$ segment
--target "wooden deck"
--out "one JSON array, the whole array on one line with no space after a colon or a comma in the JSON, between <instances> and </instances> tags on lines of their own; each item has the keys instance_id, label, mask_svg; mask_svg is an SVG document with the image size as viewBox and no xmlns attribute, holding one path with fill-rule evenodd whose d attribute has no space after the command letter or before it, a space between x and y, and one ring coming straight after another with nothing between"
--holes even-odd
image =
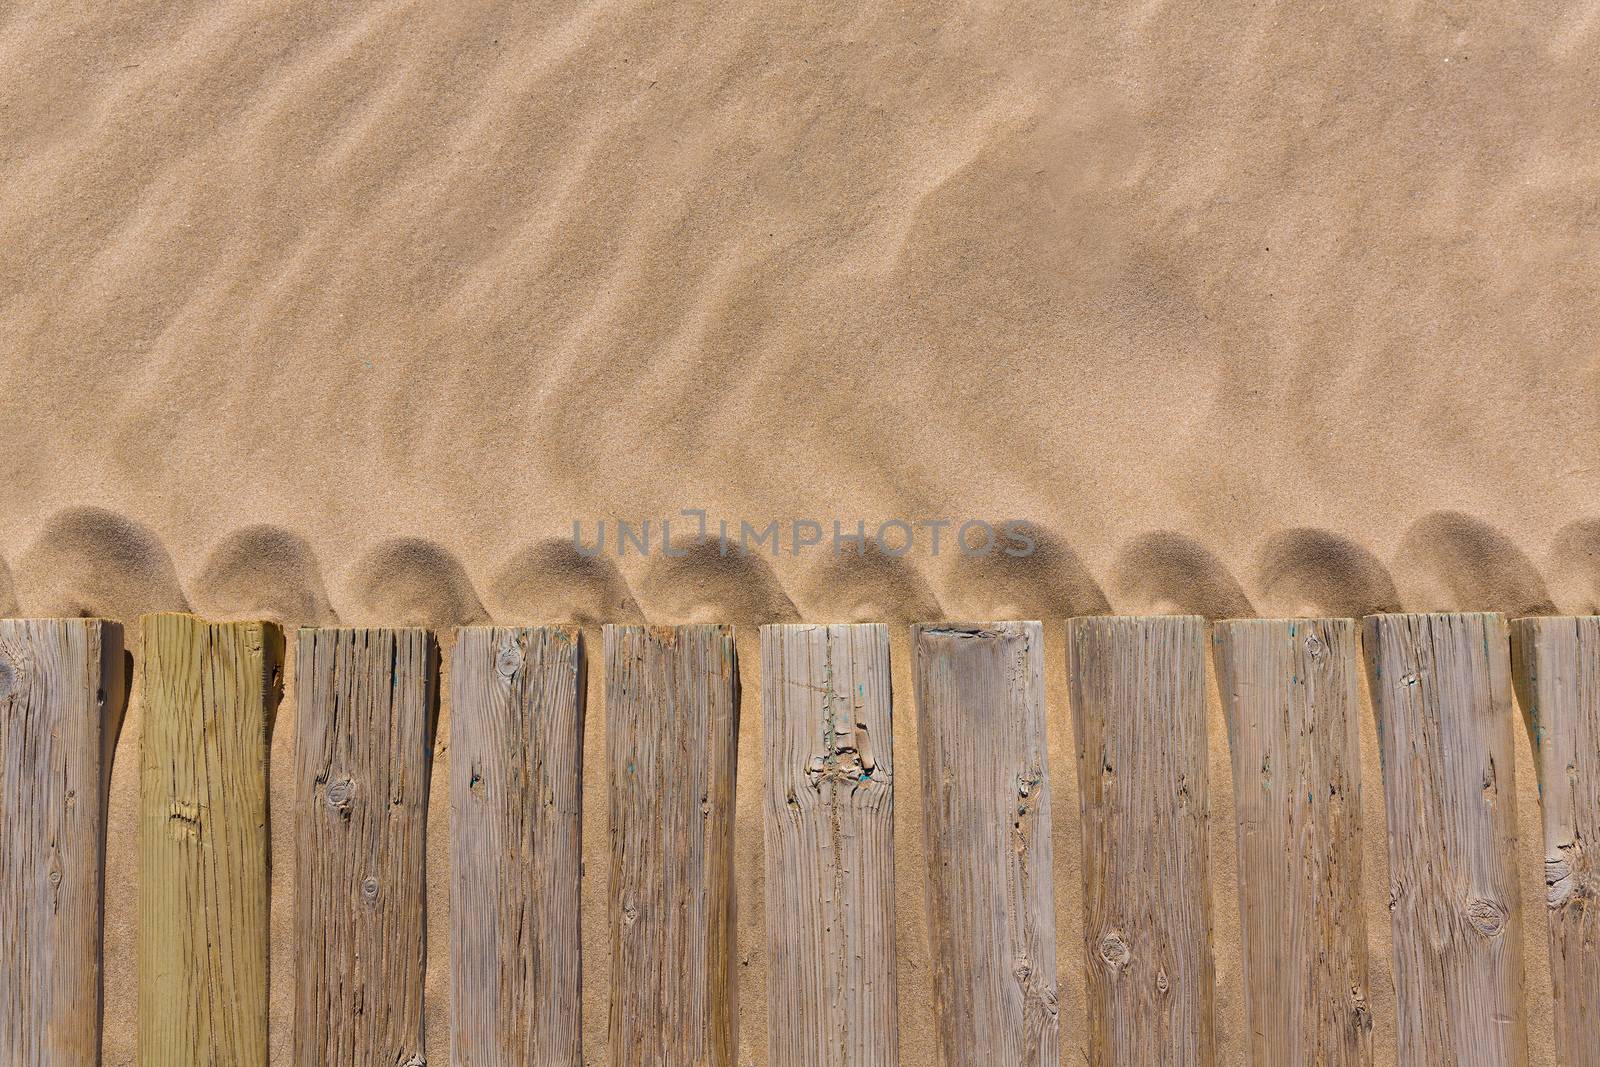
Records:
<instances>
[{"instance_id":1,"label":"wooden deck","mask_svg":"<svg viewBox=\"0 0 1600 1067\"><path fill-rule=\"evenodd\" d=\"M740 907L764 911L766 998L759 1006L772 1067L894 1067L914 1043L943 1065L1216 1064L1223 1002L1242 1003L1249 1063L1371 1065L1376 1025L1392 1028L1401 1065L1528 1063L1527 937L1548 938L1560 1062L1600 1066L1600 882L1592 843L1600 831L1600 620L1448 614L1216 622L1193 616L1087 617L1067 623L1064 647L1049 647L1039 622L927 623L895 636L885 625L778 624L761 628L759 708L744 708L732 626L606 626L596 666L577 627L468 626L451 635L448 679L425 629L305 629L287 644L273 625L147 615L136 657L141 736L118 739L124 683L120 627L96 620L0 620L0 953L0 1062L26 1067L100 1064L103 897L137 896L140 1064L268 1063L270 835L294 841L294 973L270 977L292 991L295 1063L331 1067L584 1063L584 1006L604 1008L609 1064L740 1067ZM104 886L106 780L117 754L137 753L141 783L138 883ZM442 839L449 862L449 1034L426 1033L428 859ZM297 706L292 809L270 807L267 756L286 669ZM1525 743L1542 787L1545 867L1530 873L1519 853L1514 776ZM585 754L603 756L609 869L584 871ZM1367 928L1362 841L1387 834L1388 938ZM928 967L928 1035L902 1034L906 967ZM586 969L580 901L603 894L608 966ZM1082 974L1060 969L1058 897L1080 908ZM1519 885L1532 874L1548 886L1548 929L1526 929ZM1214 930L1220 907L1239 917L1237 969L1220 967ZM918 864L897 863L896 804L922 826ZM765 827L764 849L736 849L735 812L747 801ZM1211 854L1221 833L1237 844L1237 884L1217 884ZM926 943L907 948L896 909L923 900ZM1212 827L1216 775L1232 771L1231 819ZM1081 887L1056 884L1062 846L1080 849ZM435 746L451 748L447 795L429 795ZM1207 726L1216 700L1228 737L1220 772ZM1363 785L1382 791L1385 828L1363 820ZM1362 766L1363 717L1373 716L1381 761ZM1047 714L1048 671L1064 675L1066 707ZM908 650L910 689L897 693L890 651ZM586 715L589 670L602 672L600 716ZM741 758L741 720L758 723L761 745ZM447 804L449 836L429 837L427 820ZM441 687L448 682L449 719L437 737Z\"/></svg>"}]
</instances>

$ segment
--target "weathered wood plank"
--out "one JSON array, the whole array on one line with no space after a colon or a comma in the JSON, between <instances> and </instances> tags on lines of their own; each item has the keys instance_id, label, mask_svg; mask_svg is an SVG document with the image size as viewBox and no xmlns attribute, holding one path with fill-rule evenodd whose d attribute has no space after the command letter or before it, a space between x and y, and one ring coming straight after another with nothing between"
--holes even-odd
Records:
<instances>
[{"instance_id":1,"label":"weathered wood plank","mask_svg":"<svg viewBox=\"0 0 1600 1067\"><path fill-rule=\"evenodd\" d=\"M1214 1061L1214 963L1212 954L1207 832L1208 819L1204 620L1197 616L1080 618L1069 621L1068 666L1081 809L1090 1064L1095 1065L1148 1064L1211 1065Z\"/></svg>"},{"instance_id":2,"label":"weathered wood plank","mask_svg":"<svg viewBox=\"0 0 1600 1067\"><path fill-rule=\"evenodd\" d=\"M1514 676L1539 778L1546 858L1547 920L1555 1005L1555 1044L1558 1062L1569 1067L1600 1067L1600 840L1600 616L1575 618L1526 618L1512 623Z\"/></svg>"},{"instance_id":3,"label":"weathered wood plank","mask_svg":"<svg viewBox=\"0 0 1600 1067\"><path fill-rule=\"evenodd\" d=\"M736 757L740 691L732 628L725 626L642 627L609 625L604 628L611 836L610 907L612 985L609 1024L611 1062L619 1067L667 1065L730 1067L736 1062L737 997L732 861Z\"/></svg>"},{"instance_id":4,"label":"weathered wood plank","mask_svg":"<svg viewBox=\"0 0 1600 1067\"><path fill-rule=\"evenodd\" d=\"M895 952L891 697L888 629L882 625L773 625L761 627L763 712L766 762L765 807L766 905L769 950L769 1063L774 1067L893 1067L899 1062Z\"/></svg>"},{"instance_id":5,"label":"weathered wood plank","mask_svg":"<svg viewBox=\"0 0 1600 1067\"><path fill-rule=\"evenodd\" d=\"M508 1067L525 1064L579 1065L582 1061L580 921L581 843L581 769L584 725L585 667L581 633L576 627L515 628L459 627L451 667L452 1008L453 1062L457 1067Z\"/></svg>"},{"instance_id":6,"label":"weathered wood plank","mask_svg":"<svg viewBox=\"0 0 1600 1067\"><path fill-rule=\"evenodd\" d=\"M1214 633L1217 679L1228 730L1234 782L1246 1019L1251 1061L1260 1066L1315 1064L1330 1067L1363 1067L1373 1062L1372 1019L1368 1003L1367 938L1362 897L1361 776L1359 749L1359 656L1353 619L1292 619L1218 621Z\"/></svg>"},{"instance_id":7,"label":"weathered wood plank","mask_svg":"<svg viewBox=\"0 0 1600 1067\"><path fill-rule=\"evenodd\" d=\"M211 624L189 614L146 614L141 621L141 697L138 973L138 1061L146 1067L209 1067L214 1064L265 1067L268 1061L269 900L267 758L283 658L282 632L274 624L258 622Z\"/></svg>"},{"instance_id":8,"label":"weathered wood plank","mask_svg":"<svg viewBox=\"0 0 1600 1067\"><path fill-rule=\"evenodd\" d=\"M1388 821L1398 1061L1401 1065L1451 1063L1464 1067L1527 1063L1519 891L1514 869L1516 852L1514 745L1507 629L1500 614L1380 614L1365 619L1365 653L1378 729Z\"/></svg>"},{"instance_id":9,"label":"weathered wood plank","mask_svg":"<svg viewBox=\"0 0 1600 1067\"><path fill-rule=\"evenodd\" d=\"M436 706L437 649L425 629L304 629L299 632L296 671L299 721L296 740L295 1063L323 1067L419 1067L426 1062L423 1046L424 926L424 836Z\"/></svg>"},{"instance_id":10,"label":"weathered wood plank","mask_svg":"<svg viewBox=\"0 0 1600 1067\"><path fill-rule=\"evenodd\" d=\"M914 674L923 783L930 928L940 1063L953 1067L984 1063L1003 1067L1057 1065L1059 1036L1053 894L1051 813L1044 712L1042 627L1036 621L913 626Z\"/></svg>"},{"instance_id":11,"label":"weathered wood plank","mask_svg":"<svg viewBox=\"0 0 1600 1067\"><path fill-rule=\"evenodd\" d=\"M107 787L125 697L122 627L102 620L4 620L0 620L0 824L6 828L0 835L0 1061L11 1067L91 1067L100 1063L102 975L102 912Z\"/></svg>"}]
</instances>

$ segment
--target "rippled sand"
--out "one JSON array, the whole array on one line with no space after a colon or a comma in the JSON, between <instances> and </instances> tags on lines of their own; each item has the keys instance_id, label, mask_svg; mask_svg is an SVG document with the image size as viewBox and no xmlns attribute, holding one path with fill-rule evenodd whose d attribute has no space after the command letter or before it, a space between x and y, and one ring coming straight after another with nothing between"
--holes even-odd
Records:
<instances>
[{"instance_id":1,"label":"rippled sand","mask_svg":"<svg viewBox=\"0 0 1600 1067\"><path fill-rule=\"evenodd\" d=\"M0 613L134 615L167 608L304 623L884 619L1192 609L1212 616L1449 607L1588 612L1600 607L1600 338L1596 3L1327 5L1025 4L229 3L15 3L0 14ZM584 558L570 549L572 519L660 519L688 506L731 520L1033 519L1041 550L1025 560L952 556ZM1064 1046L1075 1063L1083 1014L1077 830L1060 627L1049 628ZM111 851L107 1063L131 1063L135 707L120 752ZM926 1063L929 1002L915 761L901 761L901 974L907 1063ZM1230 783L1220 718L1211 729L1221 1038L1228 1063L1243 1056ZM766 1062L759 807L748 786L739 801L744 1059ZM588 1056L604 1060L604 721L595 690L588 771ZM1518 762L1535 1054L1551 1056L1536 803L1526 750ZM1378 1047L1393 1055L1381 794L1369 721L1366 796ZM433 874L430 1054L447 1059L446 878ZM289 834L277 833L274 1041L287 1056ZM896 630L901 745L914 745L906 637ZM292 698L274 740L275 803L288 800ZM753 694L741 749L747 785L760 771ZM740 640L748 694L758 693L753 630ZM443 863L447 815L436 788L432 846Z\"/></svg>"}]
</instances>

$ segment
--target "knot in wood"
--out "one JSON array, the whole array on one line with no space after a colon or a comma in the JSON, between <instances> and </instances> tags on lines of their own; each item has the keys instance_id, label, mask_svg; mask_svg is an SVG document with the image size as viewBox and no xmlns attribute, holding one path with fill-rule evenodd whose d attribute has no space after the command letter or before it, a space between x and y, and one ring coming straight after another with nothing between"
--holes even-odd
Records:
<instances>
[{"instance_id":1,"label":"knot in wood","mask_svg":"<svg viewBox=\"0 0 1600 1067\"><path fill-rule=\"evenodd\" d=\"M0 700L10 697L17 687L17 671L10 659L0 658Z\"/></svg>"},{"instance_id":2,"label":"knot in wood","mask_svg":"<svg viewBox=\"0 0 1600 1067\"><path fill-rule=\"evenodd\" d=\"M1013 971L1014 976L1019 983L1026 983L1032 973L1033 969L1032 961L1027 956L1021 956L1016 959Z\"/></svg>"},{"instance_id":3,"label":"knot in wood","mask_svg":"<svg viewBox=\"0 0 1600 1067\"><path fill-rule=\"evenodd\" d=\"M1563 853L1547 858L1545 865L1545 878L1547 886L1547 908L1557 909L1565 905L1573 895L1574 883L1571 863Z\"/></svg>"},{"instance_id":4,"label":"knot in wood","mask_svg":"<svg viewBox=\"0 0 1600 1067\"><path fill-rule=\"evenodd\" d=\"M380 884L376 876L369 876L361 883L361 893L369 905L375 904L379 896Z\"/></svg>"},{"instance_id":5,"label":"knot in wood","mask_svg":"<svg viewBox=\"0 0 1600 1067\"><path fill-rule=\"evenodd\" d=\"M1168 993L1170 989L1170 982L1164 967L1158 969L1155 986L1156 990L1159 995L1164 995Z\"/></svg>"},{"instance_id":6,"label":"knot in wood","mask_svg":"<svg viewBox=\"0 0 1600 1067\"><path fill-rule=\"evenodd\" d=\"M174 799L169 806L168 815L168 827L175 839L191 839L199 837L201 813L198 803L185 799Z\"/></svg>"},{"instance_id":7,"label":"knot in wood","mask_svg":"<svg viewBox=\"0 0 1600 1067\"><path fill-rule=\"evenodd\" d=\"M813 788L818 789L826 782L853 784L871 780L875 765L865 723L856 723L843 719L837 720L830 718L823 731L822 744L823 752L812 756L807 765L806 776Z\"/></svg>"},{"instance_id":8,"label":"knot in wood","mask_svg":"<svg viewBox=\"0 0 1600 1067\"><path fill-rule=\"evenodd\" d=\"M1373 1019L1364 993L1361 987L1355 986L1351 987L1352 1024L1359 1032L1368 1033L1373 1029Z\"/></svg>"},{"instance_id":9,"label":"knot in wood","mask_svg":"<svg viewBox=\"0 0 1600 1067\"><path fill-rule=\"evenodd\" d=\"M1466 912L1469 923L1480 933L1487 937L1499 936L1504 930L1508 917L1507 909L1503 903L1486 898L1479 897L1473 899L1469 904Z\"/></svg>"},{"instance_id":10,"label":"knot in wood","mask_svg":"<svg viewBox=\"0 0 1600 1067\"><path fill-rule=\"evenodd\" d=\"M508 645L500 650L496 659L496 670L502 677L509 678L514 676L523 664L523 656L520 648L514 645Z\"/></svg>"},{"instance_id":11,"label":"knot in wood","mask_svg":"<svg viewBox=\"0 0 1600 1067\"><path fill-rule=\"evenodd\" d=\"M814 788L819 786L824 777L827 768L825 757L818 755L813 755L807 764L806 776Z\"/></svg>"},{"instance_id":12,"label":"knot in wood","mask_svg":"<svg viewBox=\"0 0 1600 1067\"><path fill-rule=\"evenodd\" d=\"M329 784L324 795L329 808L340 815L348 818L353 801L355 790L355 783L350 778L341 778Z\"/></svg>"},{"instance_id":13,"label":"knot in wood","mask_svg":"<svg viewBox=\"0 0 1600 1067\"><path fill-rule=\"evenodd\" d=\"M1131 959L1131 949L1118 933L1113 932L1106 935L1102 938L1098 947L1099 954L1104 963L1114 969L1120 969L1128 964Z\"/></svg>"},{"instance_id":14,"label":"knot in wood","mask_svg":"<svg viewBox=\"0 0 1600 1067\"><path fill-rule=\"evenodd\" d=\"M1307 655L1314 660L1319 659L1327 647L1315 632L1309 632L1307 636L1304 645Z\"/></svg>"}]
</instances>

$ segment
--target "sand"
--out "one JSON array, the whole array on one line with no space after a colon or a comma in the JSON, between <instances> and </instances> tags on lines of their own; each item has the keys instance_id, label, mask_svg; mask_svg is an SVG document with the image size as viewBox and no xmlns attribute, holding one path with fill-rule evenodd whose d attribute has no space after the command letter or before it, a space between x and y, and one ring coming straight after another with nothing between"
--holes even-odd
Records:
<instances>
[{"instance_id":1,"label":"sand","mask_svg":"<svg viewBox=\"0 0 1600 1067\"><path fill-rule=\"evenodd\" d=\"M1596 158L1599 9L1593 3L1516 5L814 4L139 2L69 5L24 0L0 14L0 612L114 616L185 607L214 617L441 627L486 620L584 622L631 619L739 622L747 693L739 815L744 1063L765 1063L757 621L1039 616L1047 626L1065 1062L1079 1063L1083 1012L1078 835L1060 619L1075 612L1194 610L1211 616L1442 608L1590 612L1600 603ZM1024 560L943 555L582 558L570 549L572 520L670 518L686 507L728 520L1032 519L1041 550ZM136 692L114 780L107 971L107 1063L132 1058ZM906 1062L926 1064L929 1000L915 760L903 759L897 820ZM1230 780L1220 718L1210 740L1220 1023L1226 1063L1243 1056ZM587 1057L605 1061L603 718L594 670L586 797ZM1551 1058L1536 805L1525 744L1518 767L1534 1053ZM1370 720L1365 741L1374 1006L1381 1059L1393 1046L1381 798ZM430 1054L447 1059L447 818L435 799ZM288 1049L288 833L275 834L275 1043ZM896 625L897 744L915 751L906 634ZM291 694L274 740L274 801L285 811L295 714ZM448 768L446 704L436 766L436 799Z\"/></svg>"}]
</instances>

